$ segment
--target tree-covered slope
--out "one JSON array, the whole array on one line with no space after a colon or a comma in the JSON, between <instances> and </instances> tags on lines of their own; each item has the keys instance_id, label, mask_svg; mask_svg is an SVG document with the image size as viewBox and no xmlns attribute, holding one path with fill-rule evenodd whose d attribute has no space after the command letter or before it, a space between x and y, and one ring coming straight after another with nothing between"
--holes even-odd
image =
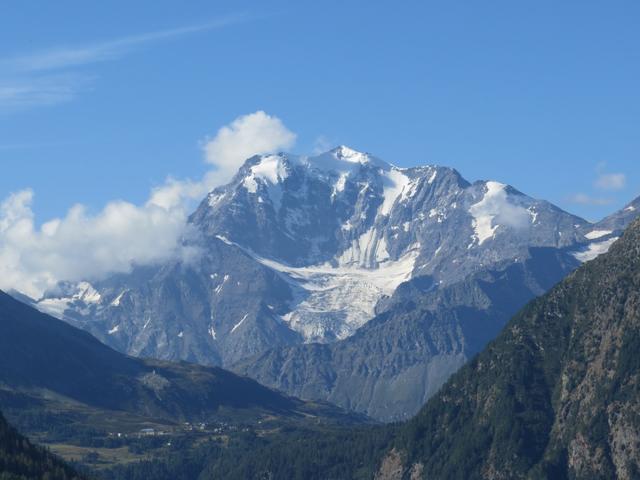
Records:
<instances>
[{"instance_id":1,"label":"tree-covered slope","mask_svg":"<svg viewBox=\"0 0 640 480\"><path fill-rule=\"evenodd\" d=\"M0 480L29 480L33 479L52 480L79 480L81 477L55 457L44 450L30 443L27 439L16 432L6 421L0 412Z\"/></svg>"},{"instance_id":2,"label":"tree-covered slope","mask_svg":"<svg viewBox=\"0 0 640 480\"><path fill-rule=\"evenodd\" d=\"M499 337L448 381L438 395L431 399L416 417L405 425L394 446L385 457L378 475L380 479L405 478L497 479L530 478L578 479L607 478L633 479L640 476L640 263L640 222L636 221L611 248L610 252L584 265L544 296L532 302L513 318Z\"/></svg>"}]
</instances>

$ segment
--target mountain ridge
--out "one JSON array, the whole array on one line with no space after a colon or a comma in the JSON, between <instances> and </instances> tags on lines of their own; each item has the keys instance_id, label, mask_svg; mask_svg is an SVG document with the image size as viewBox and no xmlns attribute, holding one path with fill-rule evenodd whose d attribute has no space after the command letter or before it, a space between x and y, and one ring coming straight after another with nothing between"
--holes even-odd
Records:
<instances>
[{"instance_id":1,"label":"mountain ridge","mask_svg":"<svg viewBox=\"0 0 640 480\"><path fill-rule=\"evenodd\" d=\"M256 376L264 383L297 395L309 388L294 378L305 378L281 366L277 358L272 365L249 366L248 361L295 350L338 351L375 318L399 303L393 298L406 282L422 285L413 294L423 296L427 284L434 303L423 314L446 304L478 319L477 325L463 331L454 318L433 334L450 340L423 339L410 353L420 358L428 348L433 378L444 378L482 346L474 337L492 339L510 315L535 295L539 295L580 264L606 250L630 216L622 217L615 229L589 223L542 200L534 200L510 186L492 181L467 182L454 168L434 166L399 169L370 155L342 147L312 158L285 154L256 156L248 159L229 183L213 190L190 217L190 226L199 233L188 245L202 252L197 261L173 260L160 265L134 268L133 272L90 283L62 286L46 295L37 305L88 331L116 349L135 355L223 366ZM499 283L513 265L520 269L512 295L524 303L513 305L508 297L477 300L483 274ZM385 386L385 394L370 390L371 399L357 399L342 390L343 406L393 405L395 393ZM430 386L415 394L411 409L397 408L386 420L414 414L425 394L434 391L439 382L419 381ZM309 372L307 377L335 378L335 371L345 371L344 364ZM389 318L398 318L402 329L418 328L410 335L421 335L423 322L403 323L401 311ZM311 398L334 394L332 385L319 387ZM402 364L402 352L396 351L381 363ZM371 338L371 345L382 345L388 338ZM448 358L441 367L435 359L441 353ZM381 368L369 368L371 377L382 373ZM337 345L326 347L305 347L311 343ZM494 323L483 323L488 316L496 314ZM435 312L435 318L445 318L444 312ZM552 278L545 278L544 270L553 272ZM378 406L360 410L370 414ZM421 305L418 298L407 299Z\"/></svg>"},{"instance_id":2,"label":"mountain ridge","mask_svg":"<svg viewBox=\"0 0 640 480\"><path fill-rule=\"evenodd\" d=\"M205 421L232 415L236 412L259 418L266 414L293 417L343 418L347 422L350 416L327 404L309 404L262 386L255 381L215 367L205 367L184 362L177 364L156 360L142 359L126 356L101 343L88 333L41 313L0 291L0 402L7 410L5 412L20 414L21 405L60 405L74 411L81 410L128 414L142 423L147 419L157 419L174 423L181 421Z\"/></svg>"}]
</instances>

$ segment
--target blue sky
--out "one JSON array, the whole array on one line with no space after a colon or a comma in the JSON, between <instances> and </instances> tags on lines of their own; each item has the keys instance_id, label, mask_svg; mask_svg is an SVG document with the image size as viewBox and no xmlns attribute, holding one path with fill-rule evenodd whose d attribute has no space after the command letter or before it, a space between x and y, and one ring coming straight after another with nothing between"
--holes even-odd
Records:
<instances>
[{"instance_id":1,"label":"blue sky","mask_svg":"<svg viewBox=\"0 0 640 480\"><path fill-rule=\"evenodd\" d=\"M493 179L508 183L533 196L549 200L588 219L598 219L640 194L640 4L636 1L349 2L71 1L0 2L0 199L28 187L36 193L33 209L39 222L64 215L77 202L96 212L113 199L144 204L151 188L163 184L167 176L199 179L207 170L202 149L203 142L239 116L261 110L279 118L298 137L293 151L307 154L320 147L346 144L402 166L432 163L456 167L468 180Z\"/></svg>"}]
</instances>

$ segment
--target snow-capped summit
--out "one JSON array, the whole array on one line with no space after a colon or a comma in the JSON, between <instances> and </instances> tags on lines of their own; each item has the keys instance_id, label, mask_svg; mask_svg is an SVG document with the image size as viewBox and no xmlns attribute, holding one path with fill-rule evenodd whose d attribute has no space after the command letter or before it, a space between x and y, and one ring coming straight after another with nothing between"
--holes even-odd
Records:
<instances>
[{"instance_id":1,"label":"snow-capped summit","mask_svg":"<svg viewBox=\"0 0 640 480\"><path fill-rule=\"evenodd\" d=\"M133 273L77 286L77 290L53 294L42 300L40 307L72 320L118 348L131 353L227 364L278 345L305 342L331 342L349 337L375 316L377 309L406 282L425 277L432 289L445 289L481 272L529 262L537 251L561 252L556 271L566 271L585 259L590 243L608 239L596 238L593 225L550 204L529 197L507 185L493 181L468 182L453 168L429 165L404 169L344 145L319 155L305 156L283 153L255 156L247 160L229 183L212 191L189 219L193 227L200 232L202 259L186 266L179 259L160 266L135 269Z\"/></svg>"},{"instance_id":2,"label":"snow-capped summit","mask_svg":"<svg viewBox=\"0 0 640 480\"><path fill-rule=\"evenodd\" d=\"M359 152L345 146L339 146L318 156L302 156L283 153L258 156L253 157L247 160L232 182L231 186L240 186L250 193L256 195L260 203L269 202L277 212L281 205L283 185L289 177L297 172L299 177L304 174L320 180L327 185L331 185L332 200L336 200L336 195L344 191L346 184L349 180L358 181L375 173L386 178L385 183L394 186L398 179L403 179L402 170L367 153ZM224 187L222 191L216 190L209 195L209 205L214 207L224 198L229 196L229 189Z\"/></svg>"},{"instance_id":3,"label":"snow-capped summit","mask_svg":"<svg viewBox=\"0 0 640 480\"><path fill-rule=\"evenodd\" d=\"M496 334L511 315L533 296L543 293L575 267L605 250L640 208L638 200L598 224L589 223L542 200L536 200L501 182L489 181L468 182L453 168L429 165L401 169L369 154L341 146L317 156L300 156L283 153L250 157L229 183L212 191L189 219L198 240L199 259L188 262L176 259L100 280L63 285L40 300L37 306L90 331L109 345L133 355L228 366L246 364L245 372L272 386L302 397L324 399L386 419L398 418L415 410L452 372Z\"/></svg>"},{"instance_id":4,"label":"snow-capped summit","mask_svg":"<svg viewBox=\"0 0 640 480\"><path fill-rule=\"evenodd\" d=\"M369 154L357 151L345 145L339 145L327 153L339 159L350 162L355 163L367 163L371 160L371 156Z\"/></svg>"},{"instance_id":5,"label":"snow-capped summit","mask_svg":"<svg viewBox=\"0 0 640 480\"><path fill-rule=\"evenodd\" d=\"M305 156L299 157L301 161L318 170L333 171L340 173L350 171L359 166L368 165L387 170L392 169L392 165L368 153L360 152L343 145L341 145L329 151L316 156Z\"/></svg>"},{"instance_id":6,"label":"snow-capped summit","mask_svg":"<svg viewBox=\"0 0 640 480\"><path fill-rule=\"evenodd\" d=\"M291 297L277 317L307 341L330 341L350 336L373 316L378 301L391 295L400 284L418 276L430 276L434 283L443 287L459 281L479 270L529 258L531 248L565 248L585 239L578 230L587 223L545 202L530 198L507 185L492 181L470 184L453 168L429 165L409 168L399 168L370 154L340 146L317 156L300 156L283 153L249 158L230 183L214 190L190 218L206 239L218 239L280 275L291 288Z\"/></svg>"},{"instance_id":7,"label":"snow-capped summit","mask_svg":"<svg viewBox=\"0 0 640 480\"><path fill-rule=\"evenodd\" d=\"M567 246L580 238L575 226L585 222L565 213L545 202L534 200L507 186L496 182L477 182L471 185L453 169L436 166L398 168L371 155L341 146L326 153L312 157L284 154L257 156L247 161L230 184L215 189L192 217L193 222L203 228L209 237L218 235L259 255L293 267L324 264L375 269L388 262L400 261L410 253L422 257L416 267L426 274L435 274L438 254L446 259L444 249L460 247L466 260L441 279L447 281L457 271L464 275L478 263L485 264L512 257L525 246ZM443 243L445 237L452 241Z\"/></svg>"}]
</instances>

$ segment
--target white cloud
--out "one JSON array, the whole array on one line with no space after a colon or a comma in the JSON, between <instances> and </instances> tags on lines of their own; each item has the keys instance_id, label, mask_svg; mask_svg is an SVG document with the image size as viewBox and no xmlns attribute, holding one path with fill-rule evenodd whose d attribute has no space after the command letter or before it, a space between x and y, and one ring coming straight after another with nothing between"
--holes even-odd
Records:
<instances>
[{"instance_id":1,"label":"white cloud","mask_svg":"<svg viewBox=\"0 0 640 480\"><path fill-rule=\"evenodd\" d=\"M80 91L87 88L89 77L68 74L70 75L51 75L42 77L0 81L0 111L8 112L38 106L54 105L67 102L74 99Z\"/></svg>"},{"instance_id":2,"label":"white cloud","mask_svg":"<svg viewBox=\"0 0 640 480\"><path fill-rule=\"evenodd\" d=\"M611 199L600 197L593 197L583 193L577 193L570 196L568 199L571 203L583 205L603 206L612 203Z\"/></svg>"},{"instance_id":3,"label":"white cloud","mask_svg":"<svg viewBox=\"0 0 640 480\"><path fill-rule=\"evenodd\" d=\"M291 147L296 136L277 118L260 111L255 113L239 117L228 126L222 128L205 145L206 161L215 168L198 181L168 179L165 184L153 190L148 201L140 207L124 201L111 201L96 215L89 214L83 206L77 205L70 209L65 217L50 220L37 228L32 207L34 195L31 190L24 190L11 195L0 205L0 289L16 289L36 298L62 280L74 281L99 278L111 273L129 271L133 265L151 264L176 256L192 256L195 252L182 246L181 238L192 234L187 228L186 220L194 201L200 200L212 188L229 179L245 159L255 154L262 154Z\"/></svg>"},{"instance_id":4,"label":"white cloud","mask_svg":"<svg viewBox=\"0 0 640 480\"><path fill-rule=\"evenodd\" d=\"M0 206L0 289L14 288L37 298L46 289L52 287L59 280L76 280L99 277L108 273L128 271L134 263L145 264L156 262L177 254L179 250L179 239L184 233L186 214L181 208L165 209L155 205L136 206L128 202L118 201L108 203L101 212L93 216L88 214L83 206L77 205L70 209L65 217L52 219L37 229L32 209L33 191L25 190L8 197Z\"/></svg>"},{"instance_id":5,"label":"white cloud","mask_svg":"<svg viewBox=\"0 0 640 480\"><path fill-rule=\"evenodd\" d=\"M598 189L603 190L616 191L624 189L626 182L626 175L622 173L601 173L593 184Z\"/></svg>"},{"instance_id":6,"label":"white cloud","mask_svg":"<svg viewBox=\"0 0 640 480\"><path fill-rule=\"evenodd\" d=\"M239 117L228 126L222 127L213 138L206 141L204 149L207 162L214 166L219 179L222 181L229 180L246 159L254 155L274 152L280 150L286 150L292 147L296 139L296 135L285 127L280 119L269 115L262 111L257 112Z\"/></svg>"},{"instance_id":7,"label":"white cloud","mask_svg":"<svg viewBox=\"0 0 640 480\"><path fill-rule=\"evenodd\" d=\"M312 154L319 155L328 151L338 143L330 141L327 137L323 135L319 135L315 140L312 149Z\"/></svg>"},{"instance_id":8,"label":"white cloud","mask_svg":"<svg viewBox=\"0 0 640 480\"><path fill-rule=\"evenodd\" d=\"M606 162L601 162L596 165L595 171L597 175L593 185L596 190L605 191L618 191L624 189L626 182L626 175L622 173L607 173L605 170L607 166ZM579 192L568 197L568 201L575 204L590 206L603 206L611 204L613 201L611 198Z\"/></svg>"},{"instance_id":9,"label":"white cloud","mask_svg":"<svg viewBox=\"0 0 640 480\"><path fill-rule=\"evenodd\" d=\"M205 139L203 146L206 162L213 166L213 170L208 171L200 181L168 179L164 185L153 190L149 203L165 208L170 208L200 199L207 193L217 186L227 183L248 158L257 155L289 150L295 144L296 134L289 130L279 118L266 114L263 110L238 117L228 125L219 129L215 136Z\"/></svg>"},{"instance_id":10,"label":"white cloud","mask_svg":"<svg viewBox=\"0 0 640 480\"><path fill-rule=\"evenodd\" d=\"M162 208L169 209L183 205L190 200L196 200L204 196L208 191L205 181L179 180L168 178L164 185L154 188L147 203L150 205L154 205Z\"/></svg>"}]
</instances>

